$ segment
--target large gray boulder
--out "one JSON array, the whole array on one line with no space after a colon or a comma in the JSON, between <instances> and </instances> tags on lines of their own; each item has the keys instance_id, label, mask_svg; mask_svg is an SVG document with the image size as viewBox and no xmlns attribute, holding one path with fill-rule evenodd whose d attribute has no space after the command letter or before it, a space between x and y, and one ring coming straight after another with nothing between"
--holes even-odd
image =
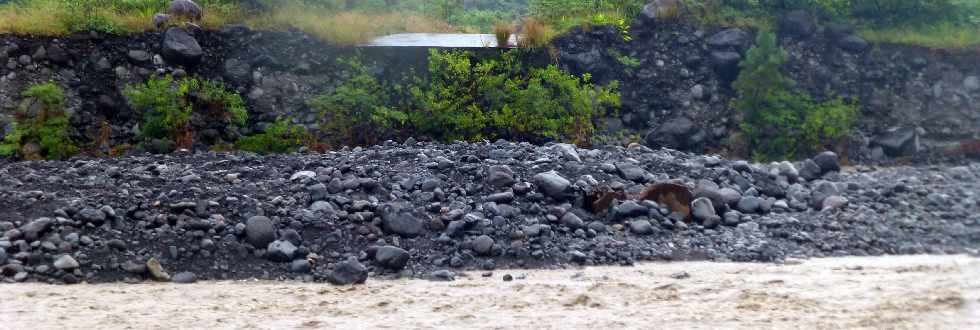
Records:
<instances>
[{"instance_id":1,"label":"large gray boulder","mask_svg":"<svg viewBox=\"0 0 980 330\"><path fill-rule=\"evenodd\" d=\"M406 250L392 246L383 246L376 249L374 257L375 262L383 267L395 270L400 270L406 266L410 258L410 254Z\"/></svg>"},{"instance_id":2,"label":"large gray boulder","mask_svg":"<svg viewBox=\"0 0 980 330\"><path fill-rule=\"evenodd\" d=\"M356 258L351 258L347 260L337 263L332 270L327 276L327 281L336 285L341 285L362 284L368 279L368 271L366 267L356 260Z\"/></svg>"},{"instance_id":3,"label":"large gray boulder","mask_svg":"<svg viewBox=\"0 0 980 330\"><path fill-rule=\"evenodd\" d=\"M245 230L247 240L253 247L260 248L266 247L275 240L275 226L272 220L264 216L253 216L247 220Z\"/></svg>"},{"instance_id":4,"label":"large gray boulder","mask_svg":"<svg viewBox=\"0 0 980 330\"><path fill-rule=\"evenodd\" d=\"M878 136L872 141L872 145L881 147L885 154L891 157L897 157L908 156L917 153L920 147L918 134L914 128L902 128L887 132Z\"/></svg>"},{"instance_id":5,"label":"large gray boulder","mask_svg":"<svg viewBox=\"0 0 980 330\"><path fill-rule=\"evenodd\" d=\"M31 242L40 239L49 228L54 224L54 220L50 218L39 218L35 220L23 225L19 229L27 242Z\"/></svg>"},{"instance_id":6,"label":"large gray boulder","mask_svg":"<svg viewBox=\"0 0 980 330\"><path fill-rule=\"evenodd\" d=\"M682 116L668 120L656 129L648 133L644 140L647 145L653 148L665 147L676 149L684 149L693 144L690 140L691 136L696 134L698 130L695 124L691 119Z\"/></svg>"},{"instance_id":7,"label":"large gray boulder","mask_svg":"<svg viewBox=\"0 0 980 330\"><path fill-rule=\"evenodd\" d=\"M857 54L862 53L868 49L870 45L867 41L860 37L856 35L851 34L837 40L837 45L842 49L848 52Z\"/></svg>"},{"instance_id":8,"label":"large gray boulder","mask_svg":"<svg viewBox=\"0 0 980 330\"><path fill-rule=\"evenodd\" d=\"M285 240L278 240L269 244L266 253L265 257L270 260L278 262L288 262L293 260L297 251L297 247L292 242Z\"/></svg>"},{"instance_id":9,"label":"large gray boulder","mask_svg":"<svg viewBox=\"0 0 980 330\"><path fill-rule=\"evenodd\" d=\"M800 38L808 38L816 31L817 27L815 20L809 13L803 10L795 10L784 15L779 22L779 28L781 33L788 36Z\"/></svg>"},{"instance_id":10,"label":"large gray boulder","mask_svg":"<svg viewBox=\"0 0 980 330\"><path fill-rule=\"evenodd\" d=\"M639 17L644 21L649 22L655 22L659 20L671 19L677 17L680 12L682 4L680 0L653 0L653 1L644 6Z\"/></svg>"},{"instance_id":11,"label":"large gray boulder","mask_svg":"<svg viewBox=\"0 0 980 330\"><path fill-rule=\"evenodd\" d=\"M723 81L730 82L735 81L738 77L740 70L739 65L743 57L738 52L730 51L715 51L710 54L710 65L715 72Z\"/></svg>"},{"instance_id":12,"label":"large gray boulder","mask_svg":"<svg viewBox=\"0 0 980 330\"><path fill-rule=\"evenodd\" d=\"M173 0L168 8L167 13L168 14L174 17L180 17L186 19L191 19L199 21L203 18L203 8L191 0Z\"/></svg>"},{"instance_id":13,"label":"large gray boulder","mask_svg":"<svg viewBox=\"0 0 980 330\"><path fill-rule=\"evenodd\" d=\"M393 205L389 205L384 208L382 212L382 227L385 232L391 234L396 234L403 237L414 237L419 235L424 231L423 222L410 212Z\"/></svg>"},{"instance_id":14,"label":"large gray boulder","mask_svg":"<svg viewBox=\"0 0 980 330\"><path fill-rule=\"evenodd\" d=\"M555 171L550 171L535 175L532 179L534 183L542 193L555 199L562 199L565 195L566 190L568 189L571 183Z\"/></svg>"},{"instance_id":15,"label":"large gray boulder","mask_svg":"<svg viewBox=\"0 0 980 330\"><path fill-rule=\"evenodd\" d=\"M708 45L715 49L724 50L732 50L732 49L740 51L747 49L751 42L751 37L749 33L739 28L731 28L720 31L707 39Z\"/></svg>"},{"instance_id":16,"label":"large gray boulder","mask_svg":"<svg viewBox=\"0 0 980 330\"><path fill-rule=\"evenodd\" d=\"M168 62L185 65L191 65L199 63L204 54L201 46L192 35L182 28L172 27L165 32L161 48L161 52L163 56Z\"/></svg>"}]
</instances>

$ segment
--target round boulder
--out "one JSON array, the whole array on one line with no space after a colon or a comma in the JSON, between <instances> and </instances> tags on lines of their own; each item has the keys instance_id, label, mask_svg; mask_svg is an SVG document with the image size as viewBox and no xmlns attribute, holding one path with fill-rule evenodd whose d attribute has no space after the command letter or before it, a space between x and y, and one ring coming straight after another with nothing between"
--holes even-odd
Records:
<instances>
[{"instance_id":1,"label":"round boulder","mask_svg":"<svg viewBox=\"0 0 980 330\"><path fill-rule=\"evenodd\" d=\"M184 29L172 27L165 32L161 47L161 52L163 56L168 62L186 65L193 65L199 63L204 53L200 45L194 37Z\"/></svg>"},{"instance_id":2,"label":"round boulder","mask_svg":"<svg viewBox=\"0 0 980 330\"><path fill-rule=\"evenodd\" d=\"M399 270L405 267L410 259L410 255L406 250L392 246L381 246L375 252L374 260L377 264L390 269Z\"/></svg>"},{"instance_id":3,"label":"round boulder","mask_svg":"<svg viewBox=\"0 0 980 330\"><path fill-rule=\"evenodd\" d=\"M191 0L173 0L168 8L167 13L172 16L184 18L186 19L201 20L203 16L203 11L202 7Z\"/></svg>"},{"instance_id":4,"label":"round boulder","mask_svg":"<svg viewBox=\"0 0 980 330\"><path fill-rule=\"evenodd\" d=\"M272 220L264 216L253 216L247 220L245 230L247 241L253 246L258 248L265 247L275 240L275 226Z\"/></svg>"}]
</instances>

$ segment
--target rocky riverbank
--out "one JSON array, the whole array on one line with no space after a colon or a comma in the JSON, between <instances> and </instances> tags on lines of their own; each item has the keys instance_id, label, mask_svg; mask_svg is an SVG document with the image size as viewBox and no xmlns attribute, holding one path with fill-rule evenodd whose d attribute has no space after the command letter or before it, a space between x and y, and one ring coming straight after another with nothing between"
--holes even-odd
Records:
<instances>
[{"instance_id":1,"label":"rocky riverbank","mask_svg":"<svg viewBox=\"0 0 980 330\"><path fill-rule=\"evenodd\" d=\"M572 265L624 264L657 260L780 261L784 259L829 256L936 253L976 253L980 239L980 163L941 167L842 168L835 154L825 153L800 163L756 164L638 146L590 150L555 144L540 146L505 142L433 144L412 141L319 154L260 156L240 154L194 153L48 162L21 162L0 164L0 277L6 282L29 281L60 283L159 280L190 282L201 279L291 279L355 283L368 278L414 277L447 280L463 269L548 268ZM653 183L678 183L695 198L690 204L680 195L648 201L633 201ZM623 191L624 200L613 200L608 208L596 206L590 198L597 191Z\"/></svg>"}]
</instances>

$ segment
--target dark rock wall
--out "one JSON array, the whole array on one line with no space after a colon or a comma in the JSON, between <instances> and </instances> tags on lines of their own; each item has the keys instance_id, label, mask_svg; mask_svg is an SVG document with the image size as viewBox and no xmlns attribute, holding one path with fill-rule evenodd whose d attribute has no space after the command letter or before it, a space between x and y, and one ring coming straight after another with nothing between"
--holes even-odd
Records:
<instances>
[{"instance_id":1,"label":"dark rock wall","mask_svg":"<svg viewBox=\"0 0 980 330\"><path fill-rule=\"evenodd\" d=\"M336 48L302 33L253 31L243 27L230 27L217 31L191 32L204 53L197 58L193 49L181 49L181 56L163 49L164 32L118 37L82 35L60 38L0 36L0 128L8 127L9 116L19 105L21 92L31 84L53 80L68 88L68 109L77 127L76 138L89 142L97 135L103 121L111 124L112 145L130 142L140 116L129 107L121 94L125 86L159 73L198 75L206 79L221 80L244 95L251 115L250 125L239 133L247 134L282 116L313 126L319 118L305 103L311 97L329 91L351 74L334 61L343 56L358 56L379 76L396 78L411 73L425 74L426 49L394 48ZM957 141L980 138L980 55L975 51L947 51L895 45L870 45L842 27L821 25L798 16L780 23L780 41L791 57L784 71L819 100L834 95L860 100L862 117L851 148L853 160L896 156ZM638 20L631 29L632 41L624 41L616 27L579 28L555 40L557 63L575 74L591 73L595 82L621 81L624 108L607 118L604 125L608 133L630 133L651 145L696 151L713 150L737 128L738 114L730 106L733 95L729 83L737 77L739 62L755 40L755 32L741 29L703 29L676 21L657 21L648 18ZM632 68L618 59L629 56L641 62Z\"/></svg>"},{"instance_id":2,"label":"dark rock wall","mask_svg":"<svg viewBox=\"0 0 980 330\"><path fill-rule=\"evenodd\" d=\"M140 116L130 108L122 94L127 85L142 82L148 77L159 74L193 75L212 80L221 80L228 86L240 92L248 105L251 125L242 132L246 134L281 116L290 116L297 122L314 123L317 116L307 108L306 100L330 89L349 74L335 64L336 57L353 55L353 50L331 47L307 35L296 32L259 32L240 27L231 27L218 31L198 31L192 34L204 53L197 59L189 61L162 48L163 33L149 33L124 37L104 37L92 35L81 35L63 38L0 37L0 117L0 121L17 109L21 92L32 84L54 81L65 87L68 95L68 109L77 128L76 138L91 142L104 120L112 125L112 144L130 142Z\"/></svg>"},{"instance_id":3,"label":"dark rock wall","mask_svg":"<svg viewBox=\"0 0 980 330\"><path fill-rule=\"evenodd\" d=\"M790 17L780 24L779 41L789 55L789 62L783 70L819 101L835 95L860 101L861 118L850 149L852 160L873 160L888 156L903 156L917 150L942 149L947 144L980 138L980 53L976 50L940 50L909 46L869 44L845 27L827 26L798 17ZM631 28L633 40L625 43L616 28L595 28L590 31L577 30L556 40L562 66L576 73L592 72L599 81L619 80L623 82L624 107L617 117L607 118L607 128L611 133L622 129L640 134L648 145L699 151L716 147L737 127L738 115L729 105L734 95L729 83L737 77L739 62L754 42L756 32L742 29L701 29L677 22L640 19ZM616 59L617 54L631 56L641 61L639 67L630 69Z\"/></svg>"}]
</instances>

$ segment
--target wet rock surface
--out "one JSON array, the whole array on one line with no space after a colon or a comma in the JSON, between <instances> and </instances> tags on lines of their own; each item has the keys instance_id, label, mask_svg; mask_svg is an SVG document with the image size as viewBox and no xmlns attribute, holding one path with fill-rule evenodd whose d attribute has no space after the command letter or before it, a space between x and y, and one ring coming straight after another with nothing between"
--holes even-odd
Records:
<instances>
[{"instance_id":1,"label":"wet rock surface","mask_svg":"<svg viewBox=\"0 0 980 330\"><path fill-rule=\"evenodd\" d=\"M540 268L603 264L628 265L641 261L698 259L767 262L824 256L936 253L976 253L980 239L980 165L878 168L841 166L833 155L823 154L805 162L754 164L642 147L593 150L499 141L494 143L392 144L322 154L265 156L209 153L139 156L108 159L78 159L62 162L0 163L0 280L63 283L158 280L289 279L350 284L373 278L413 277L446 280L461 269ZM652 201L616 201L606 210L588 211L584 204L585 193L604 187L620 189L633 199L645 190L647 183L678 182L696 192L691 221ZM615 164L633 164L649 176L640 182ZM580 162L566 161L570 150L579 156ZM510 155L502 158L486 158L491 153Z\"/></svg>"}]
</instances>

